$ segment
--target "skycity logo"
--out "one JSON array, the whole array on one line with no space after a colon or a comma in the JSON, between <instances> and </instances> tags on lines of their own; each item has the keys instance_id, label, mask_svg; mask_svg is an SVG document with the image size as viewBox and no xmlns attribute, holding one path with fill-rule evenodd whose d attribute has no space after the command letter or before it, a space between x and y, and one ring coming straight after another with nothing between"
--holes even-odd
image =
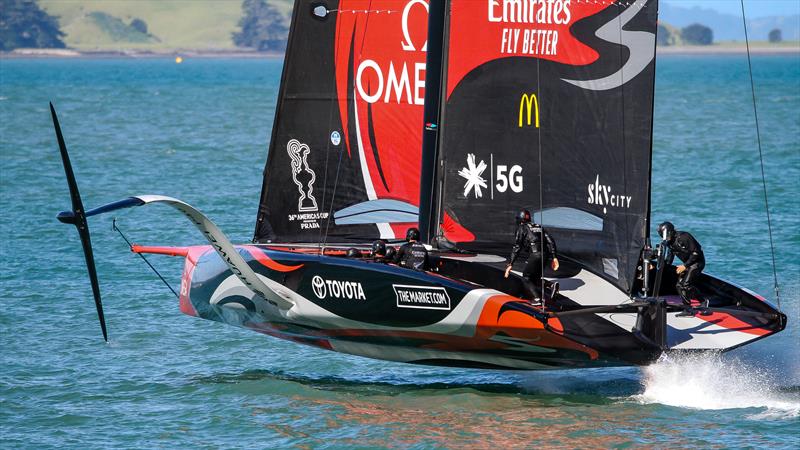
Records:
<instances>
[{"instance_id":1,"label":"skycity logo","mask_svg":"<svg viewBox=\"0 0 800 450\"><path fill-rule=\"evenodd\" d=\"M329 297L340 299L355 300L366 300L364 291L361 282L333 280L327 280L316 274L312 279L311 286L313 293L320 299L325 299Z\"/></svg>"},{"instance_id":2,"label":"skycity logo","mask_svg":"<svg viewBox=\"0 0 800 450\"><path fill-rule=\"evenodd\" d=\"M521 193L523 189L522 167L518 165L509 166L505 164L494 164L493 154L490 154L490 161L489 166L482 160L477 164L475 154L471 153L467 155L467 167L462 168L457 174L466 180L464 187L464 196L468 197L471 191L475 198L483 198L483 189L490 187L490 195L493 200L495 191L499 193L504 193L510 190L515 193ZM492 179L489 186L483 176L483 174L487 167L491 167L489 173Z\"/></svg>"},{"instance_id":3,"label":"skycity logo","mask_svg":"<svg viewBox=\"0 0 800 450\"><path fill-rule=\"evenodd\" d=\"M599 180L599 176L598 174L594 183L588 185L588 204L593 205L603 206L603 213L606 214L608 206L616 208L630 208L632 196L621 195L612 193L612 187L608 185L600 184Z\"/></svg>"}]
</instances>

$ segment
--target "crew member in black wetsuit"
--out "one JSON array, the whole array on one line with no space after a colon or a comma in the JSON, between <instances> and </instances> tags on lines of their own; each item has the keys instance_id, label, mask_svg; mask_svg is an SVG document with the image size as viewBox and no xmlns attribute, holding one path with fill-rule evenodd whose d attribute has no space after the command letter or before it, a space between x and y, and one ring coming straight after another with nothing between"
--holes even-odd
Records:
<instances>
[{"instance_id":1,"label":"crew member in black wetsuit","mask_svg":"<svg viewBox=\"0 0 800 450\"><path fill-rule=\"evenodd\" d=\"M428 269L428 254L427 250L423 244L419 242L420 233L417 228L408 228L406 236L406 243L399 248L394 257L393 261L403 267L424 271Z\"/></svg>"},{"instance_id":2,"label":"crew member in black wetsuit","mask_svg":"<svg viewBox=\"0 0 800 450\"><path fill-rule=\"evenodd\" d=\"M682 261L682 265L677 266L678 281L676 285L677 291L685 305L690 306L692 299L701 300L703 308L708 306L708 300L703 301L697 288L696 283L705 265L705 259L701 246L693 236L687 232L677 231L672 223L664 222L658 226L658 232L665 244L671 251L666 262L666 266L670 266L676 256ZM685 316L690 316L694 313L688 309L678 315Z\"/></svg>"},{"instance_id":3,"label":"crew member in black wetsuit","mask_svg":"<svg viewBox=\"0 0 800 450\"><path fill-rule=\"evenodd\" d=\"M505 274L506 279L521 250L529 251L529 256L522 275L532 286L526 286L535 303L537 298L542 298L542 293L543 275L543 265L545 260L551 258L551 268L558 271L559 265L556 252L556 244L542 226L531 222L531 213L527 210L521 210L516 217L518 226L515 235L515 242ZM557 289L557 283L549 284L552 289L551 298L555 296Z\"/></svg>"}]
</instances>

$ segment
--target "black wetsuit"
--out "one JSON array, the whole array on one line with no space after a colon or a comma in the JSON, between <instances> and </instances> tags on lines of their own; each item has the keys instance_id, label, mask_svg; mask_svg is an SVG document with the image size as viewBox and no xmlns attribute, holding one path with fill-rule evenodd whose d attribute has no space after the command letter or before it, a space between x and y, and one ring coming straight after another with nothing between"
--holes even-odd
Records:
<instances>
[{"instance_id":1,"label":"black wetsuit","mask_svg":"<svg viewBox=\"0 0 800 450\"><path fill-rule=\"evenodd\" d=\"M699 292L695 285L697 280L705 265L705 259L701 246L690 233L677 231L673 239L666 244L671 251L667 261L667 265L671 265L676 255L684 264L686 270L679 275L676 288L685 305L691 305L691 299L703 300L699 298Z\"/></svg>"},{"instance_id":2,"label":"black wetsuit","mask_svg":"<svg viewBox=\"0 0 800 450\"><path fill-rule=\"evenodd\" d=\"M534 289L529 294L535 297L541 297L541 293L543 270L544 263L556 257L556 244L547 232L540 225L533 223L523 223L519 225L515 234L515 243L510 258L510 264L513 264L519 255L520 251L525 250L529 252L529 256L523 272L523 277L532 283Z\"/></svg>"},{"instance_id":3,"label":"black wetsuit","mask_svg":"<svg viewBox=\"0 0 800 450\"><path fill-rule=\"evenodd\" d=\"M394 256L393 260L401 266L417 270L428 270L428 252L424 245L417 241L412 242L407 242L400 247Z\"/></svg>"}]
</instances>

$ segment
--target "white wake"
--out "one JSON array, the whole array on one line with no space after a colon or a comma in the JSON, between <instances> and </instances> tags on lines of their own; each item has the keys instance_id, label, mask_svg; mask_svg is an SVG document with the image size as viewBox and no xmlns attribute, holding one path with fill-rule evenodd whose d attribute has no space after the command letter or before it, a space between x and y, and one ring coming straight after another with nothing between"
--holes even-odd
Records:
<instances>
[{"instance_id":1,"label":"white wake","mask_svg":"<svg viewBox=\"0 0 800 450\"><path fill-rule=\"evenodd\" d=\"M709 410L756 408L763 410L747 417L751 419L773 418L780 419L797 418L800 414L800 395L796 392L782 391L770 370L754 367L734 358L724 357L719 354L671 354L664 357L656 363L643 369L642 381L644 392L633 397L635 401L644 404L655 403L678 407Z\"/></svg>"}]
</instances>

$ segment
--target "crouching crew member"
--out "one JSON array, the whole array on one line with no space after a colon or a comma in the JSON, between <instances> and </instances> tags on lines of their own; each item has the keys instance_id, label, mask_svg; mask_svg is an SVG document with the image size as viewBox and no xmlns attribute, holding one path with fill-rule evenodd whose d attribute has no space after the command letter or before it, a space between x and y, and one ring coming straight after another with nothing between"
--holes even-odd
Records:
<instances>
[{"instance_id":1,"label":"crouching crew member","mask_svg":"<svg viewBox=\"0 0 800 450\"><path fill-rule=\"evenodd\" d=\"M542 226L532 222L530 211L521 209L516 218L518 226L515 235L515 241L510 258L510 261L505 271L505 277L508 277L514 262L522 249L530 253L522 275L527 282L526 288L536 304L538 299L542 297L543 283L549 283L552 299L557 292L558 284L546 282L543 278L543 265L546 260L551 259L550 263L553 270L558 270L559 264L556 251L556 244Z\"/></svg>"},{"instance_id":2,"label":"crouching crew member","mask_svg":"<svg viewBox=\"0 0 800 450\"><path fill-rule=\"evenodd\" d=\"M701 246L695 238L688 232L677 231L671 222L662 222L658 228L658 232L665 244L671 251L665 263L668 267L673 263L675 255L684 263L676 268L678 279L676 289L685 306L691 306L691 299L701 300L703 308L708 306L708 300L703 301L696 286L699 276L705 266L705 259ZM691 311L686 310L678 315L694 315Z\"/></svg>"},{"instance_id":3,"label":"crouching crew member","mask_svg":"<svg viewBox=\"0 0 800 450\"><path fill-rule=\"evenodd\" d=\"M419 242L420 234L418 228L408 228L406 235L406 243L400 247L394 256L393 261L403 267L421 271L428 270L429 263L427 250L423 244Z\"/></svg>"},{"instance_id":4,"label":"crouching crew member","mask_svg":"<svg viewBox=\"0 0 800 450\"><path fill-rule=\"evenodd\" d=\"M387 263L392 262L395 254L394 248L390 247L387 248L385 241L380 239L373 242L372 247L372 253L373 261L383 263Z\"/></svg>"}]
</instances>

